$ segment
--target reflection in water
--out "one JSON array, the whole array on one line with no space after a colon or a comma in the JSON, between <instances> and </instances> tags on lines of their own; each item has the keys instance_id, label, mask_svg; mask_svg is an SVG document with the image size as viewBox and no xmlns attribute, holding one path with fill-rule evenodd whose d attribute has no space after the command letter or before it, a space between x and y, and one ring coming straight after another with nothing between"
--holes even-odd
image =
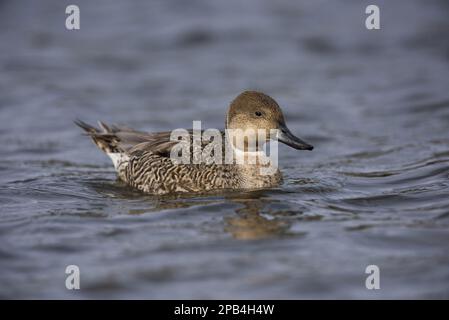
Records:
<instances>
[{"instance_id":1,"label":"reflection in water","mask_svg":"<svg viewBox=\"0 0 449 320\"><path fill-rule=\"evenodd\" d=\"M260 199L260 195L258 191L253 193L245 193L251 197L245 197L235 198L230 200L243 206L235 211L236 216L226 217L225 220L226 225L224 230L230 233L235 239L249 240L267 238L286 234L291 224L287 221L284 221L274 217L270 219L262 214L266 200Z\"/></svg>"},{"instance_id":2,"label":"reflection in water","mask_svg":"<svg viewBox=\"0 0 449 320\"><path fill-rule=\"evenodd\" d=\"M92 183L91 186L100 194L107 194L108 196L124 200L128 200L132 198L140 203L140 207L128 209L127 213L131 215L141 215L146 213L189 208L196 206L203 206L223 203L224 202L236 204L235 214L223 217L224 225L224 231L229 233L234 238L243 240L268 238L287 234L288 230L291 225L290 221L282 220L283 212L268 212L265 207L273 203L273 199L264 199L264 191L246 191L242 193L234 192L212 192L201 194L184 194L157 196L147 195L132 189L119 181L112 183Z\"/></svg>"},{"instance_id":3,"label":"reflection in water","mask_svg":"<svg viewBox=\"0 0 449 320\"><path fill-rule=\"evenodd\" d=\"M268 238L285 234L290 227L291 223L272 216L272 214L268 215L263 214L265 205L269 204L272 200L263 199L263 191L246 191L240 194L236 192L230 192L225 195L223 200L222 193L214 193L220 197L199 199L193 195L178 195L175 200L158 200L155 207L151 211L158 211L168 209L187 208L193 206L212 204L220 203L224 201L238 205L234 215L224 217L224 231L229 233L234 239L248 240Z\"/></svg>"}]
</instances>

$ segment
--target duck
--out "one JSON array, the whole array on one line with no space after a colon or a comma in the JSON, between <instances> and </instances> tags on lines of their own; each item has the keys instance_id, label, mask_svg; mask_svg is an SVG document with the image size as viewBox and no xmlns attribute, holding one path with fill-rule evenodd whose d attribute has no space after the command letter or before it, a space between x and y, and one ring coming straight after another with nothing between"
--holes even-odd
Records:
<instances>
[{"instance_id":1,"label":"duck","mask_svg":"<svg viewBox=\"0 0 449 320\"><path fill-rule=\"evenodd\" d=\"M232 156L230 162L221 162L181 163L172 159L174 149L181 141L172 139L172 132L145 132L118 125L109 125L98 121L99 129L80 120L76 120L75 124L82 128L98 148L108 155L111 159L119 180L132 187L146 193L158 195L182 193L200 193L212 191L262 189L277 187L281 184L283 180L281 171L276 166L268 175L260 170L273 164L258 160L263 149L254 149L248 142L248 135L243 137L244 144L237 145L235 139L228 139L227 132L237 132L233 137L257 130L267 134L260 136L256 134L257 146L262 145L270 141L278 141L298 150L313 150L313 146L293 134L287 127L283 113L277 102L266 94L256 91L243 91L230 104L225 119L225 130L220 132L224 140L230 148ZM193 138L194 133L191 129L188 133L189 138ZM201 141L201 146L207 145L207 142Z\"/></svg>"}]
</instances>

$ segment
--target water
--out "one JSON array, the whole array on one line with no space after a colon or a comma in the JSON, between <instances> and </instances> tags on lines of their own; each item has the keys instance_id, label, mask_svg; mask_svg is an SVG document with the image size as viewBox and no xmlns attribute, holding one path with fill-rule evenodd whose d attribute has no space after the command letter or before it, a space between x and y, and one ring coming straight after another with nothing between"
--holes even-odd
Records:
<instances>
[{"instance_id":1,"label":"water","mask_svg":"<svg viewBox=\"0 0 449 320\"><path fill-rule=\"evenodd\" d=\"M449 298L449 62L449 7L446 1L377 1L381 9L381 31L366 31L364 9L370 3L362 1L339 2L245 1L77 1L81 11L81 31L65 31L65 1L0 1L0 211L0 297L13 298ZM231 99L244 89L257 89L272 95L284 109L290 129L315 146L314 152L299 152L282 145L280 162L286 182L278 188L266 191L173 197L156 197L133 191L116 180L111 163L72 122L76 117L92 123L99 119L150 131L191 128L192 120L203 120L203 127L223 127L224 112ZM81 291L66 291L64 269L71 263L81 267ZM365 267L371 264L379 266L381 273L381 290L365 289Z\"/></svg>"}]
</instances>

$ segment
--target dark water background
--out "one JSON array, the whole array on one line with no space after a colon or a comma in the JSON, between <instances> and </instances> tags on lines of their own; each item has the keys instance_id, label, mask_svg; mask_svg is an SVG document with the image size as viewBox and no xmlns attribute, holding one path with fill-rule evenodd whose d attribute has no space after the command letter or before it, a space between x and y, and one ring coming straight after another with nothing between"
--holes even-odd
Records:
<instances>
[{"instance_id":1,"label":"dark water background","mask_svg":"<svg viewBox=\"0 0 449 320\"><path fill-rule=\"evenodd\" d=\"M381 7L381 31L368 31L364 27L366 1L195 1L10 1L0 1L0 292L2 298L449 298L449 5L447 1L373 1ZM274 190L176 198L141 195L116 181L111 163L71 122L78 117L91 123L99 119L152 131L192 126L192 120L202 120L204 127L223 127L225 110L231 99L244 89L259 89L276 98L285 111L290 129L317 147L313 152L298 152L282 145L280 162L285 176L285 184ZM81 31L65 30L65 5L77 3L81 10ZM65 290L65 266L75 264L81 268L81 291ZM365 290L365 266L377 264L381 271L381 290Z\"/></svg>"}]
</instances>

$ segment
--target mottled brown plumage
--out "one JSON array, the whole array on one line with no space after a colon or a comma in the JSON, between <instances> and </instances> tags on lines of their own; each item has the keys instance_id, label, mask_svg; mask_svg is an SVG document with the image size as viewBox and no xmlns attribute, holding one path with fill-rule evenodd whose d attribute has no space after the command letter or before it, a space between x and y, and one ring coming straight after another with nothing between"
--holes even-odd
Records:
<instances>
[{"instance_id":1,"label":"mottled brown plumage","mask_svg":"<svg viewBox=\"0 0 449 320\"><path fill-rule=\"evenodd\" d=\"M170 141L170 132L147 133L113 125L109 126L99 121L100 130L81 121L74 122L85 130L97 146L111 157L119 178L131 186L145 192L155 194L164 194L182 192L201 192L220 189L256 189L276 186L283 180L280 171L276 169L271 175L260 175L260 168L265 166L259 163L253 164L246 163L242 164L179 164L174 163L170 157L171 150L179 141ZM270 97L262 93L251 91L245 91L236 98L231 104L226 117L226 129L265 129L268 134L270 129L279 129L278 137L271 137L267 134L267 139L275 138L297 149L306 149L310 151L313 147L292 135L285 125L285 121L281 110L277 103ZM245 149L239 152L240 156L253 157L252 153Z\"/></svg>"}]
</instances>

